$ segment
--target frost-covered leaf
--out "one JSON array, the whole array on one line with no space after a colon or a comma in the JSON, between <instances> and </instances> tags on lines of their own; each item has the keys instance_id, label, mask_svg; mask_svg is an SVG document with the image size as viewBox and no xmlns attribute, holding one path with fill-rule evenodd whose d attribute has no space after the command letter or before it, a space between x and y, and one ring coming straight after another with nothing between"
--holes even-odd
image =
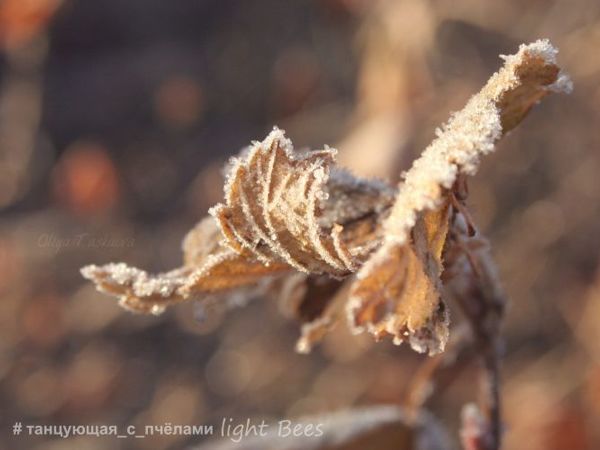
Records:
<instances>
[{"instance_id":1,"label":"frost-covered leaf","mask_svg":"<svg viewBox=\"0 0 600 450\"><path fill-rule=\"evenodd\" d=\"M161 312L166 305L189 299L203 299L213 294L238 289L242 291L276 276L301 272L289 294L299 298L296 311L304 324L298 348L305 352L337 322L345 298L347 316L353 331L368 330L377 337L392 335L397 343L407 340L417 350L435 353L443 349L448 333L447 311L440 297L440 282L449 211L453 208L449 193L459 176L474 174L478 166L480 157L492 151L496 141L520 122L534 104L550 92L570 91L570 81L556 65L556 50L545 40L520 47L518 54L505 57L505 65L461 111L456 113L406 174L397 191L384 183L370 180L360 180L333 166L335 153L332 149L294 154L291 143L277 128L262 142L256 143L232 162L225 188L225 201L210 210L213 217L203 221L189 233L184 242L184 266L167 273L152 275L121 263L82 268L84 276L94 281L101 290L119 297L122 306L141 312ZM318 286L316 275L330 276L336 280Z\"/></svg>"},{"instance_id":2,"label":"frost-covered leaf","mask_svg":"<svg viewBox=\"0 0 600 450\"><path fill-rule=\"evenodd\" d=\"M344 170L334 167L331 171L326 187L326 199L321 202L321 213L318 219L319 226L323 229L334 229L339 225L343 226L340 237L342 244L361 265L367 258L381 243L383 236L383 225L396 196L397 191L388 184L376 179L359 179Z\"/></svg>"},{"instance_id":3,"label":"frost-covered leaf","mask_svg":"<svg viewBox=\"0 0 600 450\"><path fill-rule=\"evenodd\" d=\"M216 205L210 212L218 221L230 248L242 255L251 255L266 264L281 260L303 273L326 273L336 276L343 276L358 269L358 260L351 250L341 239L342 228L335 213L327 228L320 225L319 217L322 213L322 203L328 200L327 182L329 178L330 166L334 161L335 150L329 149L301 154L294 153L290 142L279 129L274 129L264 141L254 145L245 156L234 161L225 186L225 204Z\"/></svg>"},{"instance_id":4,"label":"frost-covered leaf","mask_svg":"<svg viewBox=\"0 0 600 450\"><path fill-rule=\"evenodd\" d=\"M179 287L183 285L189 273L186 269L178 269L170 272L152 276L142 270L129 266L124 263L111 263L103 266L89 265L82 268L81 272L84 277L94 282L99 291L118 297L121 306L131 311L158 314L164 311L163 304L179 302L183 299L178 293Z\"/></svg>"},{"instance_id":5,"label":"frost-covered leaf","mask_svg":"<svg viewBox=\"0 0 600 450\"><path fill-rule=\"evenodd\" d=\"M269 252L264 242L257 246L265 257L259 259L257 252L233 250L230 246L236 242L225 240L222 231L213 217L207 217L196 225L185 237L182 246L184 263L183 267L165 273L153 275L122 263L99 266L88 266L81 270L84 277L94 281L101 291L118 297L122 306L130 310L147 313L161 313L167 305L191 299L214 300L212 295L237 290L236 294L255 294L255 289L249 289L267 279L293 271L293 267L277 254ZM316 212L321 211L323 206L312 205L314 215L303 209L309 203L304 196L295 212L286 214L286 225L299 232L300 240L295 240L295 234L281 230L278 235L292 251L294 255L303 251L305 243L304 234L307 225L303 224L297 229L292 227L303 221L301 215L305 211L315 228L308 232L308 238L322 241L322 250L339 256L338 263L344 259L360 262L380 244L382 237L382 218L393 202L395 190L381 182L356 179L347 173L336 170L323 187L324 180L310 182L319 200L327 209L327 213L317 217ZM318 261L320 267L326 267L329 273L336 275L345 274L348 266L342 271L326 265L325 261ZM307 248L306 255L315 255L316 245ZM298 172L289 172L289 178L298 176ZM318 163L314 162L309 164L311 171ZM333 154L332 150L326 150L325 155ZM220 205L217 210L225 209L225 205ZM258 170L258 166L254 165L251 170ZM278 136L283 136L281 132L274 132ZM280 189L289 189L288 184ZM313 265L312 270L319 269Z\"/></svg>"},{"instance_id":6,"label":"frost-covered leaf","mask_svg":"<svg viewBox=\"0 0 600 450\"><path fill-rule=\"evenodd\" d=\"M393 334L396 342L409 341L414 349L435 353L443 350L447 333L446 312L439 300L440 294L436 288L441 266L438 245L420 246L419 242L429 242L431 234L422 235L428 229L441 239L441 246L447 229L447 220L430 229L421 225L445 212L445 206L448 202L448 192L460 174L470 175L476 172L481 156L492 151L497 140L521 121L533 105L550 92L557 91L567 92L572 88L568 77L561 73L556 63L556 50L544 39L528 45L522 45L517 54L506 57L504 67L492 76L484 88L469 100L464 109L454 115L443 129L437 131L437 138L423 153L406 174L389 216L384 224L385 241L362 267L358 274L348 305L348 317L352 328L358 332L366 329L377 336L387 333Z\"/></svg>"},{"instance_id":7,"label":"frost-covered leaf","mask_svg":"<svg viewBox=\"0 0 600 450\"><path fill-rule=\"evenodd\" d=\"M448 228L448 207L444 207L420 216L413 230L413 242L404 245L395 244L387 246L387 253L375 271L371 272L367 277L358 279L353 286L348 306L349 318L352 329L359 332L366 329L379 339L390 334L397 345L406 340L416 350L433 354L443 350L448 338L448 311L440 296L440 276L442 269L442 253Z\"/></svg>"},{"instance_id":8,"label":"frost-covered leaf","mask_svg":"<svg viewBox=\"0 0 600 450\"><path fill-rule=\"evenodd\" d=\"M561 73L556 63L556 51L546 39L527 45L522 45L517 54L505 57L505 65L500 71L493 75L481 91L472 97L464 108L453 115L447 124L436 132L437 137L424 151L405 176L386 226L386 239L406 243L420 211L436 209L444 202L445 193L452 187L459 174L473 175L478 168L480 157L493 151L496 141L520 122L533 105L546 95L556 91L568 91L572 88L568 77Z\"/></svg>"},{"instance_id":9,"label":"frost-covered leaf","mask_svg":"<svg viewBox=\"0 0 600 450\"><path fill-rule=\"evenodd\" d=\"M168 305L210 294L218 293L254 284L267 277L284 273L291 269L287 264L277 263L266 266L256 260L245 258L219 244L219 233L213 218L207 217L188 233L183 244L185 265L172 271L154 275L122 263L113 263L102 266L91 265L83 268L82 273L84 277L93 281L101 291L118 297L121 307L137 312L160 314Z\"/></svg>"}]
</instances>

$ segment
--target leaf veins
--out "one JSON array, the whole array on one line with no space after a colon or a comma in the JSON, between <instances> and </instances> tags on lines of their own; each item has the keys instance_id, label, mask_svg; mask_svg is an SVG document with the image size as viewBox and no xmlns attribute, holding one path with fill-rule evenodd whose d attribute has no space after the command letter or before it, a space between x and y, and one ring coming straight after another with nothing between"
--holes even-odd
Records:
<instances>
[{"instance_id":1,"label":"leaf veins","mask_svg":"<svg viewBox=\"0 0 600 450\"><path fill-rule=\"evenodd\" d=\"M228 177L225 189L225 204L216 205L210 212L217 220L228 246L240 255L252 256L267 265L275 261L281 261L304 273L326 273L336 276L342 276L357 270L359 262L341 238L343 226L332 222L329 230L324 230L319 224L318 219L322 211L321 204L328 199L327 185L330 167L337 151L329 149L302 154L293 154L291 143L279 129L275 129L262 143L256 143L246 157L235 161Z\"/></svg>"}]
</instances>

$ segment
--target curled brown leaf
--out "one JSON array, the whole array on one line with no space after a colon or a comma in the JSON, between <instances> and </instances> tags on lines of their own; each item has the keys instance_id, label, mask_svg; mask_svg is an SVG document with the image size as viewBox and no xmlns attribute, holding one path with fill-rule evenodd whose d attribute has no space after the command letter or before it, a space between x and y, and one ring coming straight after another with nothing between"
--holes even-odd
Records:
<instances>
[{"instance_id":1,"label":"curled brown leaf","mask_svg":"<svg viewBox=\"0 0 600 450\"><path fill-rule=\"evenodd\" d=\"M348 315L351 327L358 333L366 329L378 337L384 332L394 335L395 342L409 341L414 349L432 354L443 351L447 334L447 317L440 301L441 292L437 289L439 270L431 270L433 266L426 261L436 261L441 266L438 245L424 246L418 244L423 241L419 223L444 211L449 201L448 192L460 174L471 175L476 171L481 156L493 151L495 142L522 120L533 105L548 93L555 91L567 92L572 88L568 77L562 73L556 63L556 51L548 41L541 40L528 45L522 45L517 54L505 58L505 66L492 77L480 92L471 98L463 110L454 114L446 126L437 132L437 139L428 147L405 175L389 217L385 223L385 242L362 267L358 274L348 302ZM438 222L438 230L428 230L441 239L442 246L447 230L447 219ZM417 269L427 262L423 272Z\"/></svg>"},{"instance_id":2,"label":"curled brown leaf","mask_svg":"<svg viewBox=\"0 0 600 450\"><path fill-rule=\"evenodd\" d=\"M340 170L328 178L328 167L336 151L328 150L297 156L291 154L291 145L280 130L275 130L261 143L255 143L254 150L240 157L234 165L226 189L226 204L217 205L212 211L215 217L206 217L188 233L183 242L183 266L171 271L154 275L122 263L100 266L92 265L82 268L83 276L93 281L101 291L118 297L123 308L138 312L160 314L168 305L192 299L203 300L236 289L246 289L268 279L293 272L294 268L328 273L336 278L346 274L366 257L381 241L381 218L393 201L394 189L381 182L359 180ZM256 202L259 195L265 195L267 203ZM265 231L276 230L267 236Z\"/></svg>"},{"instance_id":3,"label":"curled brown leaf","mask_svg":"<svg viewBox=\"0 0 600 450\"><path fill-rule=\"evenodd\" d=\"M343 208L346 190L340 190L337 183L328 191L330 167L333 163L336 151L329 149L294 155L291 143L280 129L274 129L264 141L253 146L247 155L234 161L225 186L225 203L216 205L210 212L217 220L228 246L238 254L253 257L267 265L275 261L281 261L304 273L325 273L335 276L344 276L358 269L359 260L341 236L344 227L338 221L356 212L356 208ZM324 218L325 228L318 222L323 210L322 204L331 196L336 200L337 213ZM343 187L354 186L348 178ZM329 212L335 213L332 207Z\"/></svg>"}]
</instances>

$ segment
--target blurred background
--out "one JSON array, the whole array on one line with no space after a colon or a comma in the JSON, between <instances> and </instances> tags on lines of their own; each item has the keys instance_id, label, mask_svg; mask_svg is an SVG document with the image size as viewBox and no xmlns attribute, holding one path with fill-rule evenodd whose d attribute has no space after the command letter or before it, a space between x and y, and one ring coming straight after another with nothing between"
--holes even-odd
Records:
<instances>
[{"instance_id":1,"label":"blurred background","mask_svg":"<svg viewBox=\"0 0 600 450\"><path fill-rule=\"evenodd\" d=\"M12 436L11 426L17 419L28 425L93 424L217 424L222 417L278 419L371 404L397 404L405 398L409 378L425 357L386 342L374 345L368 337L353 337L341 326L307 357L292 352L299 327L279 313L277 303L261 301L206 321L195 317L193 304L183 304L156 318L128 314L82 279L78 269L85 264L121 261L156 272L179 266L181 237L222 197L222 164L252 140L261 140L275 124L285 129L297 148L339 147L341 163L357 174L395 181L434 136L434 130L466 102L501 65L498 55L514 53L520 43L547 37L560 49L559 62L572 76L576 89L571 96L551 96L499 145L472 181L470 203L476 222L490 239L511 304L505 327L507 344L503 376L505 450L579 450L600 448L600 132L600 3L594 0L561 1L289 0L234 1L230 0L1 0L0 9L0 449L181 449L197 443L198 439L175 435L132 441L93 437L60 438ZM461 405L476 399L474 363L455 373L445 389L431 399L429 407L456 440Z\"/></svg>"}]
</instances>

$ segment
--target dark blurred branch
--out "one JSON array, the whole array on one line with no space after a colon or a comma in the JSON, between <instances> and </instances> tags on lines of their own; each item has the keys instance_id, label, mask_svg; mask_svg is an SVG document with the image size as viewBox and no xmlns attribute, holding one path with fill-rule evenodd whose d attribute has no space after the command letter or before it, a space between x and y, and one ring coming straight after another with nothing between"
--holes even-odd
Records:
<instances>
[{"instance_id":1,"label":"dark blurred branch","mask_svg":"<svg viewBox=\"0 0 600 450\"><path fill-rule=\"evenodd\" d=\"M480 236L465 205L467 191L464 176L457 183L452 194L452 205L453 209L445 256L446 267L442 278L448 292L456 301L466 318L467 328L456 329L444 352L426 360L415 373L409 386L406 402L409 411L416 414L439 386L434 385L433 378L439 377L442 370L452 370L455 375L460 367L470 361L470 356L478 357L481 367L479 407L468 405L464 412L461 436L465 450L499 450L501 446L502 432L500 381L500 365L503 349L501 326L507 301L498 279L487 241ZM474 356L464 351L473 346Z\"/></svg>"},{"instance_id":2,"label":"dark blurred branch","mask_svg":"<svg viewBox=\"0 0 600 450\"><path fill-rule=\"evenodd\" d=\"M453 191L453 212L451 230L448 237L446 281L450 292L456 300L464 314L473 334L475 349L481 360L480 401L479 409L484 413L485 419L479 432L479 436L474 439L472 433L463 433L463 444L466 450L498 450L501 446L502 430L500 384L500 362L503 350L503 342L501 334L501 326L507 301L498 279L487 241L480 236L471 218L466 211L465 203L467 192L465 181L460 179ZM465 434L471 436L467 443L464 438ZM462 426L472 426L471 422Z\"/></svg>"}]
</instances>

